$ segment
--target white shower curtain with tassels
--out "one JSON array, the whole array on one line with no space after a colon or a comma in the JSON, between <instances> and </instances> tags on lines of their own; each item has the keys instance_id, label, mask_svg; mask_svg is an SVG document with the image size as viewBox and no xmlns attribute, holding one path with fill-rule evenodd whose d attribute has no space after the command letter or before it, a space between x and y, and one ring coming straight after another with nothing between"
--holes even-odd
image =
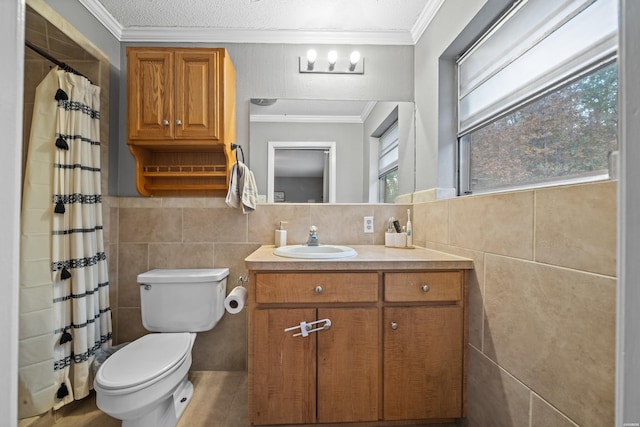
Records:
<instances>
[{"instance_id":1,"label":"white shower curtain with tassels","mask_svg":"<svg viewBox=\"0 0 640 427\"><path fill-rule=\"evenodd\" d=\"M39 87L35 106L23 200L23 226L22 275L38 276L39 286L31 286L25 278L21 279L21 288L32 289L37 301L52 297L49 317L53 323L49 325L50 331L51 353L44 355L44 359L53 360L52 386L41 379L32 378L27 369L20 369L21 401L41 411L48 399L54 409L88 395L93 381L91 367L97 350L111 346L111 314L109 304L108 272L103 240L99 124L99 102L100 88L91 84L86 78L60 70L52 70ZM30 256L29 251L35 249L37 239L29 243L36 235L42 245L43 239L42 230L46 221L49 227L49 253L41 247L38 256ZM43 278L33 268L42 268L42 259L49 255L50 288L42 286ZM36 351L30 345L29 333L21 334L21 358ZM37 170L33 170L32 154L41 161ZM40 232L28 233L29 221L40 224L31 228ZM40 208L30 209L30 201L40 204ZM46 313L49 307L39 307L41 312ZM42 197L49 205L43 209ZM39 261L30 265L30 258ZM41 329L39 337L47 335ZM33 391L28 389L39 382ZM54 396L47 396L52 388ZM29 399L23 401L23 392Z\"/></svg>"}]
</instances>

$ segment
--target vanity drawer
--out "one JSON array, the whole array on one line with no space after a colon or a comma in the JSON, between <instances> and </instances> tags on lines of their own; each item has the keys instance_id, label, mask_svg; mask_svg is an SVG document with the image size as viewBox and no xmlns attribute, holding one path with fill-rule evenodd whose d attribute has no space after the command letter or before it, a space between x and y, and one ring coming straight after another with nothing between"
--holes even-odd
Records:
<instances>
[{"instance_id":1,"label":"vanity drawer","mask_svg":"<svg viewBox=\"0 0 640 427\"><path fill-rule=\"evenodd\" d=\"M437 301L459 301L462 297L463 272L459 271L449 271L445 272L423 272L401 273L384 273L384 300L390 302L414 302Z\"/></svg>"},{"instance_id":2,"label":"vanity drawer","mask_svg":"<svg viewBox=\"0 0 640 427\"><path fill-rule=\"evenodd\" d=\"M256 303L306 303L329 302L376 302L378 298L378 273L262 273L256 275Z\"/></svg>"}]
</instances>

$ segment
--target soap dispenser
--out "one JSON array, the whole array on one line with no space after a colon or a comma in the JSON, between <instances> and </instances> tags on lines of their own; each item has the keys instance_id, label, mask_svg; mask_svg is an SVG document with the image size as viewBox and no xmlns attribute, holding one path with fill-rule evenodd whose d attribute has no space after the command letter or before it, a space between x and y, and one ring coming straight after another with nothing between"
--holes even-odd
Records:
<instances>
[{"instance_id":1,"label":"soap dispenser","mask_svg":"<svg viewBox=\"0 0 640 427\"><path fill-rule=\"evenodd\" d=\"M286 235L287 231L285 230L283 225L287 223L287 221L280 221L280 223L279 228L275 230L275 247L281 247L286 246Z\"/></svg>"}]
</instances>

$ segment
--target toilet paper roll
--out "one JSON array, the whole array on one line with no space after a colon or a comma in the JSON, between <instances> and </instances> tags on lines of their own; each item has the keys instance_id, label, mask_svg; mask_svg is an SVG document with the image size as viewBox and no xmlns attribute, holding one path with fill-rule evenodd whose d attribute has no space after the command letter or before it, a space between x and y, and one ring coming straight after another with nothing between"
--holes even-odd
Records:
<instances>
[{"instance_id":1,"label":"toilet paper roll","mask_svg":"<svg viewBox=\"0 0 640 427\"><path fill-rule=\"evenodd\" d=\"M239 313L243 309L247 299L247 289L242 286L237 286L232 290L226 298L224 302L224 306L227 311L231 314L235 314Z\"/></svg>"}]
</instances>

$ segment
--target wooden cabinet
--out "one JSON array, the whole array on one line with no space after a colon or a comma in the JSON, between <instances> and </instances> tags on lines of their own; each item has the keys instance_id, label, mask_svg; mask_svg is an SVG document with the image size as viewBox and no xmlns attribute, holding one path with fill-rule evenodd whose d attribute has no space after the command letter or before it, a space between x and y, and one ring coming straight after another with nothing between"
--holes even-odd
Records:
<instances>
[{"instance_id":1,"label":"wooden cabinet","mask_svg":"<svg viewBox=\"0 0 640 427\"><path fill-rule=\"evenodd\" d=\"M163 48L127 47L127 54L127 142L136 162L136 180L138 191L144 195L223 195L228 186L228 172L233 161L230 146L235 139L235 71L225 49L197 48Z\"/></svg>"},{"instance_id":2,"label":"wooden cabinet","mask_svg":"<svg viewBox=\"0 0 640 427\"><path fill-rule=\"evenodd\" d=\"M304 320L310 321L316 318L315 308L288 308L284 309L262 309L252 312L250 337L256 356L252 361L253 380L249 384L251 404L251 417L254 424L286 424L311 423L315 421L316 405L315 393L316 389L316 351L317 345L315 335L306 338L294 337L292 333L285 333L284 329L297 324Z\"/></svg>"},{"instance_id":3,"label":"wooden cabinet","mask_svg":"<svg viewBox=\"0 0 640 427\"><path fill-rule=\"evenodd\" d=\"M459 271L436 271L432 272L403 272L385 273L384 278L385 283L384 294L384 302L443 302L458 303L462 300L463 292L463 273Z\"/></svg>"},{"instance_id":4,"label":"wooden cabinet","mask_svg":"<svg viewBox=\"0 0 640 427\"><path fill-rule=\"evenodd\" d=\"M249 321L249 418L252 425L333 423L360 422L370 426L406 421L451 420L464 416L465 343L467 338L465 310L465 274L461 269L452 271L372 272L250 272ZM300 328L287 333L285 329L320 320L314 328L322 324L328 318L332 326L303 336L293 336Z\"/></svg>"},{"instance_id":5,"label":"wooden cabinet","mask_svg":"<svg viewBox=\"0 0 640 427\"><path fill-rule=\"evenodd\" d=\"M463 367L462 308L455 306L440 306L438 307L404 307L384 308L384 349L383 353L384 389L384 420L392 420L443 418L458 418L462 416L462 381Z\"/></svg>"},{"instance_id":6,"label":"wooden cabinet","mask_svg":"<svg viewBox=\"0 0 640 427\"><path fill-rule=\"evenodd\" d=\"M171 139L173 135L173 129L174 67L174 56L169 49L137 49L127 48L127 73L128 93L127 126L128 142L132 143L138 139Z\"/></svg>"},{"instance_id":7,"label":"wooden cabinet","mask_svg":"<svg viewBox=\"0 0 640 427\"><path fill-rule=\"evenodd\" d=\"M378 419L379 359L378 349L379 345L378 336L379 325L378 310L373 307L356 307L352 308L326 308L318 309L318 319L331 319L332 324L330 329L317 334L318 346L317 359L317 421L321 423L340 422L372 421Z\"/></svg>"},{"instance_id":8,"label":"wooden cabinet","mask_svg":"<svg viewBox=\"0 0 640 427\"><path fill-rule=\"evenodd\" d=\"M378 420L379 349L379 314L375 305L378 293L378 275L374 273L280 274L255 274L255 298L264 304L251 311L250 320L250 397L250 416L252 425L372 421ZM301 331L300 327L290 332L284 330L319 320L319 325L309 325L311 329L325 325L326 319L330 321L330 327L311 333L307 336L293 336ZM353 304L365 302L362 306ZM342 301L338 307L337 299Z\"/></svg>"},{"instance_id":9,"label":"wooden cabinet","mask_svg":"<svg viewBox=\"0 0 640 427\"><path fill-rule=\"evenodd\" d=\"M299 303L376 302L378 298L378 275L374 273L325 273L321 274L315 273L270 273L258 275L255 292L257 303Z\"/></svg>"},{"instance_id":10,"label":"wooden cabinet","mask_svg":"<svg viewBox=\"0 0 640 427\"><path fill-rule=\"evenodd\" d=\"M128 138L140 145L150 140L153 145L163 142L168 144L170 140L186 140L189 145L200 139L204 144L217 144L223 137L222 118L224 114L223 95L224 85L223 66L225 53L223 49L168 49L128 48L128 57L129 100L128 109Z\"/></svg>"},{"instance_id":11,"label":"wooden cabinet","mask_svg":"<svg viewBox=\"0 0 640 427\"><path fill-rule=\"evenodd\" d=\"M463 296L463 272L429 272L385 273L384 278L385 285L384 296L385 303L402 303L402 306L386 304L383 309L383 359L384 385L383 408L384 420L448 418L460 418L464 415L463 400L464 345L466 329L462 302Z\"/></svg>"}]
</instances>

